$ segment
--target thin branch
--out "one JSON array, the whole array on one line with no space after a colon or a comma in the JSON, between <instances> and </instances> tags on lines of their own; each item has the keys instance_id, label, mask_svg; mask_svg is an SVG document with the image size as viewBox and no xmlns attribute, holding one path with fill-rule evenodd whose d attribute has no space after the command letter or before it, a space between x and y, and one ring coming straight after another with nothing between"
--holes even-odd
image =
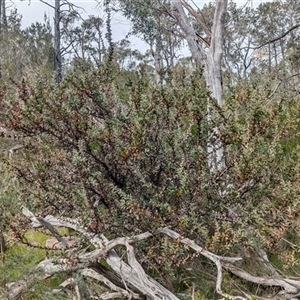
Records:
<instances>
[{"instance_id":1,"label":"thin branch","mask_svg":"<svg viewBox=\"0 0 300 300\"><path fill-rule=\"evenodd\" d=\"M197 33L196 34L196 35L201 42L205 44L205 46L209 48L210 46L209 42L207 41Z\"/></svg>"},{"instance_id":2,"label":"thin branch","mask_svg":"<svg viewBox=\"0 0 300 300\"><path fill-rule=\"evenodd\" d=\"M43 0L41 0L39 1L45 4L54 9L55 9L55 7L51 5L47 2Z\"/></svg>"},{"instance_id":3,"label":"thin branch","mask_svg":"<svg viewBox=\"0 0 300 300\"><path fill-rule=\"evenodd\" d=\"M104 276L100 274L94 270L90 268L86 268L82 270L81 271L80 273L85 276L88 277L95 279L98 281L102 282L109 288L114 291L118 292L121 297L125 297L129 298L138 299L140 298L138 294L137 294L121 288L116 285L109 280Z\"/></svg>"},{"instance_id":4,"label":"thin branch","mask_svg":"<svg viewBox=\"0 0 300 300\"><path fill-rule=\"evenodd\" d=\"M66 249L68 248L68 244L67 242L60 234L50 223L46 221L41 217L37 217L37 220L52 233L52 234L60 243L62 247L62 249Z\"/></svg>"},{"instance_id":5,"label":"thin branch","mask_svg":"<svg viewBox=\"0 0 300 300\"><path fill-rule=\"evenodd\" d=\"M300 281L286 278L279 277L277 278L266 278L262 277L254 276L243 270L230 264L224 264L223 267L228 270L235 275L250 282L260 285L269 286L275 286L283 288L288 294L294 294L299 292L300 288Z\"/></svg>"},{"instance_id":6,"label":"thin branch","mask_svg":"<svg viewBox=\"0 0 300 300\"><path fill-rule=\"evenodd\" d=\"M241 297L235 297L227 294L222 291L222 286L221 288L223 277L222 266L222 262L234 263L235 262L240 261L243 259L239 257L225 257L219 256L206 250L202 247L198 245L192 240L183 237L176 232L166 227L161 229L160 228L159 232L167 235L172 238L177 240L181 243L187 245L194 250L210 260L210 261L214 262L217 268L217 276L216 289L217 293L226 298L227 299L241 299Z\"/></svg>"},{"instance_id":7,"label":"thin branch","mask_svg":"<svg viewBox=\"0 0 300 300\"><path fill-rule=\"evenodd\" d=\"M268 99L272 98L277 91L280 86L285 80L285 83L288 79L299 76L300 74L300 73L295 73L297 74L294 74L282 80L278 83L276 87L273 91L267 98Z\"/></svg>"},{"instance_id":8,"label":"thin branch","mask_svg":"<svg viewBox=\"0 0 300 300\"><path fill-rule=\"evenodd\" d=\"M74 8L80 9L84 11L85 12L87 11L82 7L75 5L75 4L68 1L64 1L64 2L60 4L60 8L61 7L64 5L68 5L70 9L71 9L77 13L80 19L81 18L83 20L84 20L80 14L78 13L77 12Z\"/></svg>"},{"instance_id":9,"label":"thin branch","mask_svg":"<svg viewBox=\"0 0 300 300\"><path fill-rule=\"evenodd\" d=\"M74 38L67 46L63 47L60 51L63 56L64 54L64 53L68 51L68 50L73 44L76 40L76 38Z\"/></svg>"},{"instance_id":10,"label":"thin branch","mask_svg":"<svg viewBox=\"0 0 300 300\"><path fill-rule=\"evenodd\" d=\"M255 47L250 48L255 50L267 45L275 42L283 38L287 35L292 31L298 28L299 26L300 28L300 24L297 24L295 25L285 32L285 33L278 37L268 41L256 47Z\"/></svg>"},{"instance_id":11,"label":"thin branch","mask_svg":"<svg viewBox=\"0 0 300 300\"><path fill-rule=\"evenodd\" d=\"M53 289L54 294L55 293L60 292L60 291L65 289L68 285L70 285L74 283L74 278L71 277L67 279L63 282L57 287Z\"/></svg>"}]
</instances>

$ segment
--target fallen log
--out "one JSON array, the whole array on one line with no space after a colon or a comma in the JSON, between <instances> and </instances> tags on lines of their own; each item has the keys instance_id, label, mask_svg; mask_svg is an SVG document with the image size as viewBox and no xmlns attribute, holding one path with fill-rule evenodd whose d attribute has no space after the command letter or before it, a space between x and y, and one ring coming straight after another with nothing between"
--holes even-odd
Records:
<instances>
[{"instance_id":1,"label":"fallen log","mask_svg":"<svg viewBox=\"0 0 300 300\"><path fill-rule=\"evenodd\" d=\"M106 292L97 299L127 298L138 299L142 298L158 300L178 300L177 296L168 290L155 280L146 274L140 263L136 259L134 251L133 244L149 238L154 235L148 231L132 237L119 237L109 241L103 234L97 235L90 233L85 227L80 225L80 220L57 218L53 216L48 216L44 218L37 217L27 209L23 207L23 214L30 218L32 227L34 228L44 226L49 229L61 244L62 253L62 257L58 259L46 259L41 262L27 275L26 279L21 279L14 283L7 284L7 299L12 300L18 299L23 292L37 282L45 279L58 273L78 271L82 276L91 278L104 285L112 292ZM280 288L281 292L277 295L278 299L297 299L297 296L300 292L300 280L285 278L281 276L277 275L271 278L266 278L254 276L241 269L234 265L237 262L242 261L242 257L226 257L217 255L205 249L189 239L168 228L161 228L155 234L165 235L189 247L215 264L217 270L216 289L217 293L223 297L222 299L242 300L251 299L251 295L244 294L235 296L229 295L222 290L223 272L224 269L241 278L254 284ZM63 227L72 229L81 234L83 239L93 245L93 249L85 252L79 247L69 248L66 238L60 237L55 227ZM115 248L122 245L126 250L127 263L116 253ZM110 269L103 268L99 263L104 258ZM71 278L67 283L64 282L59 286L64 288L71 282ZM59 292L59 287L54 291Z\"/></svg>"}]
</instances>

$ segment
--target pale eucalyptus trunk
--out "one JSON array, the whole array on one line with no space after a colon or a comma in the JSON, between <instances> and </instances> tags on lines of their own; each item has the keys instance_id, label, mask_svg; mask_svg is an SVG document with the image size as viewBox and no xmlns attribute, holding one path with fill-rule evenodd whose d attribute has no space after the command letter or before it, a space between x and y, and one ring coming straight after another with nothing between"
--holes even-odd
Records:
<instances>
[{"instance_id":1,"label":"pale eucalyptus trunk","mask_svg":"<svg viewBox=\"0 0 300 300\"><path fill-rule=\"evenodd\" d=\"M151 50L151 54L154 60L155 72L155 83L158 85L162 84L161 83L161 76L162 62L161 51L161 47L159 47L159 44L156 40L156 43L155 50L153 45L150 45Z\"/></svg>"},{"instance_id":2,"label":"pale eucalyptus trunk","mask_svg":"<svg viewBox=\"0 0 300 300\"><path fill-rule=\"evenodd\" d=\"M6 11L6 4L5 0L0 0L0 17L1 21L0 19L2 29L5 35L5 38L7 38L8 28L7 18Z\"/></svg>"},{"instance_id":3,"label":"pale eucalyptus trunk","mask_svg":"<svg viewBox=\"0 0 300 300\"><path fill-rule=\"evenodd\" d=\"M221 69L221 65L223 50L222 51L223 35L223 29L228 0L216 0L216 5L211 36L211 42L209 48L205 49L203 44L199 40L194 29L183 8L181 0L170 0L171 7L173 11L173 15L176 17L178 24L183 32L192 55L196 63L204 67L204 75L208 89L210 90L212 98L216 99L218 106L223 107L222 90ZM221 142L217 138L213 138L215 142L208 143L209 167L212 173L222 170L225 166L224 157L224 148ZM218 134L218 128L211 128L212 136L216 137ZM211 119L211 105L209 100L208 103L208 118Z\"/></svg>"},{"instance_id":4,"label":"pale eucalyptus trunk","mask_svg":"<svg viewBox=\"0 0 300 300\"><path fill-rule=\"evenodd\" d=\"M56 83L60 83L62 79L62 65L61 44L61 36L60 27L61 15L60 4L60 0L55 0L55 8L54 27L55 27L54 32L54 53L55 51L54 58L54 67L56 75Z\"/></svg>"}]
</instances>

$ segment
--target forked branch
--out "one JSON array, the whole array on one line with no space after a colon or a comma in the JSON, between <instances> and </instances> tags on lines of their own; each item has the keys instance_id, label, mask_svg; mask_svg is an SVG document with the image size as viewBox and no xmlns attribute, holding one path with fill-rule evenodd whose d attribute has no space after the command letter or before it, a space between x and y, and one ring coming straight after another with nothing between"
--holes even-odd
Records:
<instances>
[{"instance_id":1,"label":"forked branch","mask_svg":"<svg viewBox=\"0 0 300 300\"><path fill-rule=\"evenodd\" d=\"M81 247L65 251L60 258L50 259L48 258L38 264L25 279L21 279L14 283L7 284L7 299L12 300L18 299L23 292L37 282L50 277L57 273L78 271L85 277L89 277L106 286L111 291L102 295L100 299L109 299L113 297L139 299L143 297L150 299L179 300L176 296L151 277L147 275L135 256L133 244L137 242L154 236L151 232L147 232L131 237L119 237L109 241L104 235L95 235L89 232L85 227L80 225L80 220L66 219L62 219L51 216L43 218L37 217L27 209L23 207L23 214L30 218L32 227L38 227L45 226L49 229L49 223L54 234L57 235L56 229L53 230L53 226L70 228L83 236L85 241L88 240L94 249L86 250L84 254ZM155 232L155 235L161 234L169 237L187 246L214 263L217 270L216 292L224 298L222 299L242 300L251 299L250 295L236 296L229 295L222 291L223 269L224 269L245 280L260 285L278 287L282 289L280 296L283 299L295 299L294 296L300 292L300 280L285 278L278 276L273 278L267 278L254 276L234 265L237 262L243 259L240 257L226 257L217 255L205 249L194 242L194 241L184 237L169 228L165 227ZM126 248L127 260L127 264L123 259L119 257L115 250L116 246L122 246ZM103 268L99 262L104 258L110 269ZM54 292L58 292L62 285L65 289L72 277L67 283L63 282Z\"/></svg>"}]
</instances>

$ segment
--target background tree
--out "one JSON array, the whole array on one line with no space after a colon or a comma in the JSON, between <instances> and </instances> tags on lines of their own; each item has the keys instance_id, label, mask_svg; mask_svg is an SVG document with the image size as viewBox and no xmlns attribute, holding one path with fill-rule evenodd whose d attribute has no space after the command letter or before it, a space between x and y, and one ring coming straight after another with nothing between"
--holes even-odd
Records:
<instances>
[{"instance_id":1,"label":"background tree","mask_svg":"<svg viewBox=\"0 0 300 300\"><path fill-rule=\"evenodd\" d=\"M124 1L120 2L121 10L125 16L132 22L132 30L131 34L139 36L149 45L149 51L153 60L156 73L155 79L157 84L159 84L164 80L165 76L164 74L166 69L174 68L177 56L177 50L182 46L181 38L174 34L175 29L173 20L170 17L168 1L160 1L158 4L156 1L148 0L146 1Z\"/></svg>"},{"instance_id":2,"label":"background tree","mask_svg":"<svg viewBox=\"0 0 300 300\"><path fill-rule=\"evenodd\" d=\"M55 4L54 11L55 9L54 26L54 69L56 73L56 83L60 83L62 79L62 61L61 50L62 52L61 45L61 34L60 30L61 16L61 7L60 0L55 0Z\"/></svg>"},{"instance_id":3,"label":"background tree","mask_svg":"<svg viewBox=\"0 0 300 300\"><path fill-rule=\"evenodd\" d=\"M62 35L65 42L68 47L66 47L66 52L72 57L87 63L91 63L97 65L101 63L106 52L106 47L103 34L104 24L103 20L99 17L91 16L87 19L82 21L80 17L77 13L65 13L63 19L63 26Z\"/></svg>"},{"instance_id":4,"label":"background tree","mask_svg":"<svg viewBox=\"0 0 300 300\"><path fill-rule=\"evenodd\" d=\"M53 65L53 48L52 39L53 37L51 28L48 21L44 24L38 23L33 24L25 29L21 28L21 22L22 18L16 10L12 10L7 17L7 34L1 37L1 42L2 44L1 51L2 77L0 82L8 84L10 79L16 80L21 78L27 73L35 74L39 76L47 74L53 70L52 63Z\"/></svg>"},{"instance_id":5,"label":"background tree","mask_svg":"<svg viewBox=\"0 0 300 300\"><path fill-rule=\"evenodd\" d=\"M77 6L66 0L55 0L55 6L51 5L47 2L42 0L39 0L43 3L54 9L54 63L55 79L57 83L60 83L62 79L62 63L63 65L62 57L62 53L63 53L65 49L61 46L61 29L62 15L63 7L67 6L68 7L68 11L73 14L78 15L77 11L76 10Z\"/></svg>"}]
</instances>

